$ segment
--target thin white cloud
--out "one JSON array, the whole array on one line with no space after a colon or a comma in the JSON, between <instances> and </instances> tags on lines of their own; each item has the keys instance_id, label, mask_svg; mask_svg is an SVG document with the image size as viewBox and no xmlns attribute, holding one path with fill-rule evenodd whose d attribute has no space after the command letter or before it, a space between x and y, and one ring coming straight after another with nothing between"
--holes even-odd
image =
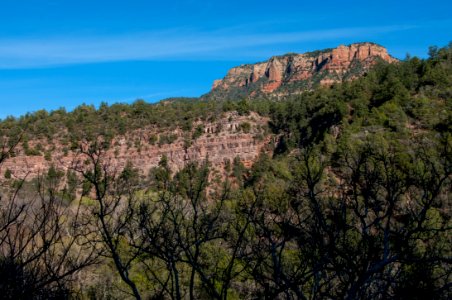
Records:
<instances>
[{"instance_id":1,"label":"thin white cloud","mask_svg":"<svg viewBox=\"0 0 452 300\"><path fill-rule=\"evenodd\" d=\"M236 28L209 32L199 32L195 30L177 29L126 35L111 36L67 37L50 37L13 40L0 39L0 69L31 68L61 65L136 60L175 59L201 59L206 56L211 58L222 57L226 54L233 52L235 57L243 50L261 46L296 43L324 40L336 40L346 38L364 38L386 33L415 28L412 26L396 26L346 28L284 33L269 33L265 34L251 33Z\"/></svg>"}]
</instances>

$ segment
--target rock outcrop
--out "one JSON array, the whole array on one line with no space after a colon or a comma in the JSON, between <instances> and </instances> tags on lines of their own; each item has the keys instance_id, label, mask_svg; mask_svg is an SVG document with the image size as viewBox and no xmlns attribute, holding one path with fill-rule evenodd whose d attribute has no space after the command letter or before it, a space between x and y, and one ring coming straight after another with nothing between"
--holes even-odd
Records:
<instances>
[{"instance_id":1,"label":"rock outcrop","mask_svg":"<svg viewBox=\"0 0 452 300\"><path fill-rule=\"evenodd\" d=\"M251 97L261 95L285 95L299 92L310 89L318 84L327 85L353 79L363 74L378 61L385 61L389 63L398 61L389 55L384 47L371 43L358 43L347 46L342 45L333 49L328 49L300 54L293 53L274 57L265 62L260 63L243 65L231 69L223 79L214 82L211 92L204 96L208 98L233 98L246 96Z\"/></svg>"},{"instance_id":2,"label":"rock outcrop","mask_svg":"<svg viewBox=\"0 0 452 300\"><path fill-rule=\"evenodd\" d=\"M231 164L237 156L246 167L250 167L262 151L267 152L272 152L273 137L267 133L267 127L268 119L253 113L246 116L241 116L236 113L227 113L220 119L214 122L202 123L205 132L196 138L186 138L192 134L178 129L167 131L149 128L130 133L125 136L116 136L102 158L112 170L121 171L129 161L134 167L138 168L141 174L146 176L152 167L156 167L163 156L167 157L170 168L174 171L182 169L188 162L195 161L201 163L207 159L213 168L221 172L224 170L226 164ZM15 156L8 159L0 166L0 178L4 179L3 175L8 169L13 178L24 179L32 179L47 172L52 165L63 171L82 165L87 157L75 151L65 151L64 146L54 141L52 157L47 159L43 156L27 156L19 146L15 151ZM172 135L175 139L169 143L159 144L154 142L150 143L150 137L155 136ZM29 141L31 147L39 143L46 146L46 141Z\"/></svg>"}]
</instances>

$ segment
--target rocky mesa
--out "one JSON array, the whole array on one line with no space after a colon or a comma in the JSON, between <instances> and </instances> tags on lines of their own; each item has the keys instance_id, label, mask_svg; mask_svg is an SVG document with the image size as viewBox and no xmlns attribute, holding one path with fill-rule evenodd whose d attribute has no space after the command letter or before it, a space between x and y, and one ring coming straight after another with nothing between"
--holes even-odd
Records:
<instances>
[{"instance_id":1,"label":"rocky mesa","mask_svg":"<svg viewBox=\"0 0 452 300\"><path fill-rule=\"evenodd\" d=\"M380 61L392 63L398 60L388 54L387 49L374 43L366 42L364 43L355 43L347 46L343 45L333 49L325 49L301 54L291 53L280 56L275 56L264 62L253 64L242 65L231 69L223 79L214 81L211 92L205 95L206 98L233 99L238 97L277 96L295 94L312 88L318 85L327 85L353 79L364 74L370 67Z\"/></svg>"}]
</instances>

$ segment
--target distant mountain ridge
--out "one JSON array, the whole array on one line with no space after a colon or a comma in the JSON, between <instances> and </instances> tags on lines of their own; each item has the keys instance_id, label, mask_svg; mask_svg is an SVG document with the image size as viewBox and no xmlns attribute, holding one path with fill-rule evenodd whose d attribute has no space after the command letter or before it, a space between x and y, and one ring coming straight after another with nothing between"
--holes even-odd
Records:
<instances>
[{"instance_id":1,"label":"distant mountain ridge","mask_svg":"<svg viewBox=\"0 0 452 300\"><path fill-rule=\"evenodd\" d=\"M363 43L355 43L347 46L341 45L336 48L313 51L301 54L291 53L280 56L275 56L266 61L254 64L247 64L232 68L223 79L214 81L212 89L204 98L235 99L239 97L280 96L299 93L319 85L330 85L334 83L350 80L362 75L373 65L379 61L392 63L398 60L389 55L387 49L377 44L369 42Z\"/></svg>"}]
</instances>

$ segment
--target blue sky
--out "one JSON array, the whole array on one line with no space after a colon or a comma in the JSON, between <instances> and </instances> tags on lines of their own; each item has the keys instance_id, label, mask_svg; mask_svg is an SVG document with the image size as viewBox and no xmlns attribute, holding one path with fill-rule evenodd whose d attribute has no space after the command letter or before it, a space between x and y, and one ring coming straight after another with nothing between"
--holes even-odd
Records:
<instances>
[{"instance_id":1,"label":"blue sky","mask_svg":"<svg viewBox=\"0 0 452 300\"><path fill-rule=\"evenodd\" d=\"M394 57L403 58L407 54L425 57L429 45L445 45L452 40L452 0L412 1L257 1L253 0L241 1L144 1L26 0L0 0L0 119L10 115L18 115L44 108L49 110L64 107L71 109L82 103L97 104L101 102L131 102L139 98L153 102L167 97L180 96L198 96L209 91L213 80L224 76L229 68L242 63L250 63L267 59L271 56L291 52L302 52L362 41L372 41L385 46Z\"/></svg>"}]
</instances>

